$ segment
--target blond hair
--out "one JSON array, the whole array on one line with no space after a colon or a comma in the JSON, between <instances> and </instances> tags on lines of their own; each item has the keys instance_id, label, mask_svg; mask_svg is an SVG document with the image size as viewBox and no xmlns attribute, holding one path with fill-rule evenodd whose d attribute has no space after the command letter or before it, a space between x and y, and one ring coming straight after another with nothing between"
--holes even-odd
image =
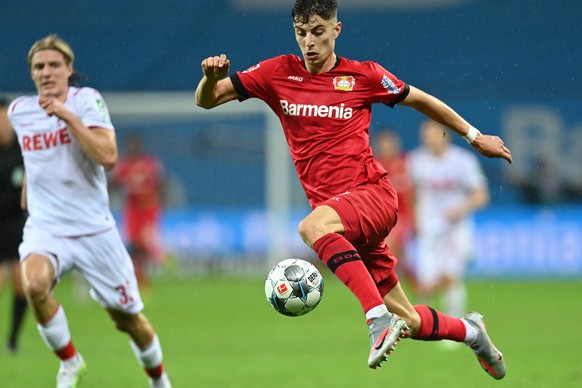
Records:
<instances>
[{"instance_id":1,"label":"blond hair","mask_svg":"<svg viewBox=\"0 0 582 388\"><path fill-rule=\"evenodd\" d=\"M35 42L29 50L27 58L29 66L30 67L32 62L32 58L36 53L40 51L49 49L58 51L64 56L66 64L68 65L73 63L75 55L70 46L63 40L55 34L51 34Z\"/></svg>"}]
</instances>

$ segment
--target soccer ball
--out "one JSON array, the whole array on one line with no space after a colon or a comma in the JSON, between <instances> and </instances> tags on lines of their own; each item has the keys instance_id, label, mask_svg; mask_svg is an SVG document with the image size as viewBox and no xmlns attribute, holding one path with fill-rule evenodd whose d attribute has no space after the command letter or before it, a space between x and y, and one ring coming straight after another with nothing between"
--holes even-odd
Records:
<instances>
[{"instance_id":1,"label":"soccer ball","mask_svg":"<svg viewBox=\"0 0 582 388\"><path fill-rule=\"evenodd\" d=\"M282 261L275 265L268 274L265 284L265 292L267 300L277 312L287 316L300 316L306 314L314 309L322 299L324 287L323 279L317 268L312 264L304 260L294 258L290 258Z\"/></svg>"}]
</instances>

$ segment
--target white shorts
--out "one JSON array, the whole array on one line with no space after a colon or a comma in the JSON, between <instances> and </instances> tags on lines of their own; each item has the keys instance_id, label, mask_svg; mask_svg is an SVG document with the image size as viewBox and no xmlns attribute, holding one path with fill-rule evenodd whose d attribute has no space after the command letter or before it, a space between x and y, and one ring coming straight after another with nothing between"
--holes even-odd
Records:
<instances>
[{"instance_id":1,"label":"white shorts","mask_svg":"<svg viewBox=\"0 0 582 388\"><path fill-rule=\"evenodd\" d=\"M27 224L23 233L23 241L19 247L20 261L34 253L46 255L52 263L55 270L57 281L66 273L75 268L85 277L91 286L90 295L105 308L133 314L139 313L144 308L139 291L132 261L116 228L112 228L106 231L91 235L76 237L64 237L51 235L40 228Z\"/></svg>"},{"instance_id":2,"label":"white shorts","mask_svg":"<svg viewBox=\"0 0 582 388\"><path fill-rule=\"evenodd\" d=\"M420 284L431 286L438 282L444 277L460 280L464 277L467 265L472 253L471 246L471 231L465 228L454 228L446 233L438 235L418 236L416 242L416 250L414 256L414 265L416 278Z\"/></svg>"}]
</instances>

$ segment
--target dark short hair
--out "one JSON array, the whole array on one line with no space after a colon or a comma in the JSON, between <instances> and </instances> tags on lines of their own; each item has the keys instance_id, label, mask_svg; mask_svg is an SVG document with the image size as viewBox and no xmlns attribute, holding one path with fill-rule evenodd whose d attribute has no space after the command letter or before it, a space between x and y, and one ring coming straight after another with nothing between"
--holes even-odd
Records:
<instances>
[{"instance_id":1,"label":"dark short hair","mask_svg":"<svg viewBox=\"0 0 582 388\"><path fill-rule=\"evenodd\" d=\"M9 105L10 101L9 99L3 96L0 96L0 107L7 107Z\"/></svg>"},{"instance_id":2,"label":"dark short hair","mask_svg":"<svg viewBox=\"0 0 582 388\"><path fill-rule=\"evenodd\" d=\"M292 21L298 23L305 24L309 23L310 19L315 15L319 16L325 20L328 20L334 17L337 17L337 10L338 6L336 0L296 0L296 1L291 11Z\"/></svg>"}]
</instances>

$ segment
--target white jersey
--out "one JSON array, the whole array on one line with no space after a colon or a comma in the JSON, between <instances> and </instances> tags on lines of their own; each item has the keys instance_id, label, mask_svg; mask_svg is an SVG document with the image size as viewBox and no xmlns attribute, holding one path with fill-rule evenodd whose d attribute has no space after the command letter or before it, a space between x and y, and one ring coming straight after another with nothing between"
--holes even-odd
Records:
<instances>
[{"instance_id":1,"label":"white jersey","mask_svg":"<svg viewBox=\"0 0 582 388\"><path fill-rule=\"evenodd\" d=\"M450 144L442 156L436 156L424 147L420 147L410 152L408 156L409 173L416 190L416 205L415 218L418 235L442 235L450 232L453 227L447 219L447 212L457 206L467 198L469 192L477 188L486 186L487 182L478 160L474 154L460 147ZM463 220L454 224L455 228L469 227L468 220Z\"/></svg>"},{"instance_id":2,"label":"white jersey","mask_svg":"<svg viewBox=\"0 0 582 388\"><path fill-rule=\"evenodd\" d=\"M65 236L77 236L91 234L106 230L114 226L115 222L110 210L106 174L103 166L96 162L83 152L80 145L68 128L66 123L55 116L48 116L40 106L38 96L29 96L15 99L9 107L8 116L17 134L24 160L27 182L27 200L29 216L27 222L54 235ZM114 131L106 104L98 91L91 88L81 88L69 87L65 107L74 113L88 127L101 127Z\"/></svg>"}]
</instances>

